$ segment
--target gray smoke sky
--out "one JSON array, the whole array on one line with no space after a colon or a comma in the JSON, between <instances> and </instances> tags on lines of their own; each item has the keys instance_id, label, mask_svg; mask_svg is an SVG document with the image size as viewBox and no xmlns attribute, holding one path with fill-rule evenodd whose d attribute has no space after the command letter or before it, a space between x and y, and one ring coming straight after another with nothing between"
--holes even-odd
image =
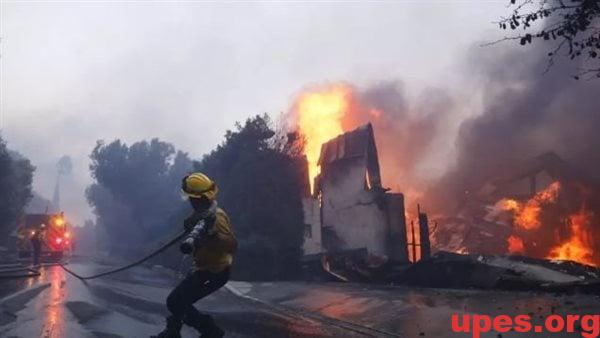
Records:
<instances>
[{"instance_id":1,"label":"gray smoke sky","mask_svg":"<svg viewBox=\"0 0 600 338\"><path fill-rule=\"evenodd\" d=\"M467 98L463 114L468 114L468 104L478 96L467 83L460 64L469 49L483 39L493 40L499 33L491 22L507 12L506 1L409 1L393 3L290 3L136 3L68 2L31 3L0 1L1 73L0 128L10 147L28 156L37 167L34 189L50 199L56 178L56 162L64 154L73 159L73 174L62 183L62 207L79 224L91 216L83 191L91 181L88 170L88 157L97 139L112 140L118 137L128 143L157 136L197 158L220 143L225 130L251 115L266 112L275 117L288 108L295 94L306 86L326 82L346 81L362 88L382 81L401 80L410 99L429 87L450 89L458 98ZM446 156L451 150L441 149L436 154ZM458 129L455 123L447 126L449 131ZM449 148L447 141L436 143Z\"/></svg>"}]
</instances>

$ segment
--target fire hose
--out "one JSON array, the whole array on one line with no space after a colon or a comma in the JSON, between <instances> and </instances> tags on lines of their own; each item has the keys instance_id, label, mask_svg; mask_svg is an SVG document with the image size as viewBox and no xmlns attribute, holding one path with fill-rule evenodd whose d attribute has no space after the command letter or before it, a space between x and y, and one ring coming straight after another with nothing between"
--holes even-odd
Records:
<instances>
[{"instance_id":1,"label":"fire hose","mask_svg":"<svg viewBox=\"0 0 600 338\"><path fill-rule=\"evenodd\" d=\"M121 267L111 270L93 275L89 276L82 276L76 273L64 266L64 264L59 264L65 271L77 278L84 281L93 279L124 271L139 265L145 262L159 254L163 252L170 247L185 237L188 233L188 231L184 230L171 240L156 250L144 257L136 261Z\"/></svg>"},{"instance_id":2,"label":"fire hose","mask_svg":"<svg viewBox=\"0 0 600 338\"><path fill-rule=\"evenodd\" d=\"M171 240L150 254L140 259L125 266L90 276L82 276L65 267L64 264L59 264L66 272L83 281L97 278L124 271L141 264L161 253L182 239L189 234L191 237L186 240L184 244L189 244L182 249L188 248L189 252L183 252L186 253L191 253L191 247L195 241L195 239L202 235L206 232L207 228L204 221L212 212L213 215L217 207L216 202L213 202L210 208L203 213L196 213L186 220L186 222L191 221L196 225L188 229L184 230Z\"/></svg>"},{"instance_id":3,"label":"fire hose","mask_svg":"<svg viewBox=\"0 0 600 338\"><path fill-rule=\"evenodd\" d=\"M71 270L62 263L56 263L65 271L75 277L83 281L97 278L121 272L134 267L140 265L161 253L182 239L190 233L194 236L199 236L201 232L205 229L204 222L198 224L190 230L183 230L178 235L156 250L144 257L138 260L124 266L111 270L89 276L82 276ZM23 274L4 276L0 276L0 279L5 278L18 278L38 276L40 274L38 270L30 269L21 269L24 270L29 270L29 273ZM192 238L192 242L187 244L193 243L193 238ZM199 219L196 219L197 222Z\"/></svg>"}]
</instances>

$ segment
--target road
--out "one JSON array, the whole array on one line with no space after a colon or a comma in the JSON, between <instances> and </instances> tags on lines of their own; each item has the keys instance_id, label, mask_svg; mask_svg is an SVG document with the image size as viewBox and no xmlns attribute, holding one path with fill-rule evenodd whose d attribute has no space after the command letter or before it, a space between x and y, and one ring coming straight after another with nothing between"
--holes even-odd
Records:
<instances>
[{"instance_id":1,"label":"road","mask_svg":"<svg viewBox=\"0 0 600 338\"><path fill-rule=\"evenodd\" d=\"M442 290L373 286L355 284L290 282L260 283L230 282L225 288L196 304L199 309L213 314L216 320L227 332L228 337L469 337L464 334L450 333L450 317L451 313L530 314L541 318L553 312L566 314L585 313L600 314L600 303L598 297L578 295L569 296L525 293ZM68 274L59 265L42 268L40 277L17 280L0 281L0 337L87 338L148 337L162 329L166 312L164 301L171 288L177 283L177 278L166 269L141 267L84 283ZM69 264L69 268L84 275L107 270L114 267L80 260ZM548 335L520 334L509 332L502 337L545 337ZM184 328L183 337L199 337L192 329ZM562 333L550 337L576 337L581 335ZM499 337L494 332L481 337Z\"/></svg>"},{"instance_id":2,"label":"road","mask_svg":"<svg viewBox=\"0 0 600 338\"><path fill-rule=\"evenodd\" d=\"M88 337L109 338L124 337L128 338L147 337L158 332L163 328L166 311L164 301L170 290L178 280L164 271L141 267L111 276L94 280L84 283L68 274L59 265L42 268L40 277L23 280L0 281L0 289L4 295L0 308L0 337L84 338ZM196 304L199 308L214 315L215 319L227 332L227 337L351 337L356 336L353 332L289 314L235 295L226 289L221 290ZM84 262L70 263L69 268L84 275L106 270L113 267ZM189 328L184 328L183 337L198 337L197 333Z\"/></svg>"},{"instance_id":3,"label":"road","mask_svg":"<svg viewBox=\"0 0 600 338\"><path fill-rule=\"evenodd\" d=\"M471 337L467 334L451 332L451 314L484 314L492 316L507 315L514 317L518 315L528 315L532 317L532 324L539 325L551 314L568 315L600 314L600 297L590 295L566 295L530 292L430 289L407 287L338 283L315 284L298 282L259 283L231 282L230 285L242 296L296 311L314 318L330 318L343 323L350 323L355 327L367 326L373 329L370 333L378 337ZM562 337L581 337L580 332L570 333L519 333L513 331L500 334L495 331L480 335L487 338Z\"/></svg>"}]
</instances>

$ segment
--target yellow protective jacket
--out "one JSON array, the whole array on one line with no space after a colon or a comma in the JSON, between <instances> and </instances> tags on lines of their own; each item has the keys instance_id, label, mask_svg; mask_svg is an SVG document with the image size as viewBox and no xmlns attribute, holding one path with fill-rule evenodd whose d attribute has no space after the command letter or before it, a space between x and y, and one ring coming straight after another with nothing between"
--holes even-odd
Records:
<instances>
[{"instance_id":1,"label":"yellow protective jacket","mask_svg":"<svg viewBox=\"0 0 600 338\"><path fill-rule=\"evenodd\" d=\"M233 256L237 248L237 241L231 227L230 221L226 213L218 207L215 214L215 221L213 227L213 234L202 239L198 246L193 250L194 264L195 270L207 270L213 273L217 273L221 272L232 264L233 260Z\"/></svg>"}]
</instances>

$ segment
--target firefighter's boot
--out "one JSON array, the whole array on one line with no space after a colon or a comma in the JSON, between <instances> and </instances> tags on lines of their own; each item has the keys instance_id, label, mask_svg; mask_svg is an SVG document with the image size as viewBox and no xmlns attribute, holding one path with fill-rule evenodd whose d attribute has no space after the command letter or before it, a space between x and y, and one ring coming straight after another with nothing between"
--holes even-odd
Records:
<instances>
[{"instance_id":1,"label":"firefighter's boot","mask_svg":"<svg viewBox=\"0 0 600 338\"><path fill-rule=\"evenodd\" d=\"M192 327L201 333L200 338L220 338L224 337L225 333L221 328L217 326L212 317L208 315L199 313L196 313L191 316L184 317L183 322L188 325Z\"/></svg>"},{"instance_id":2,"label":"firefighter's boot","mask_svg":"<svg viewBox=\"0 0 600 338\"><path fill-rule=\"evenodd\" d=\"M166 328L156 336L151 336L151 338L181 338L181 334L180 333L182 326L182 321L179 319L172 316L168 316L167 319Z\"/></svg>"},{"instance_id":3,"label":"firefighter's boot","mask_svg":"<svg viewBox=\"0 0 600 338\"><path fill-rule=\"evenodd\" d=\"M200 338L222 338L225 336L225 332L219 327L216 324L206 330L201 334Z\"/></svg>"}]
</instances>

